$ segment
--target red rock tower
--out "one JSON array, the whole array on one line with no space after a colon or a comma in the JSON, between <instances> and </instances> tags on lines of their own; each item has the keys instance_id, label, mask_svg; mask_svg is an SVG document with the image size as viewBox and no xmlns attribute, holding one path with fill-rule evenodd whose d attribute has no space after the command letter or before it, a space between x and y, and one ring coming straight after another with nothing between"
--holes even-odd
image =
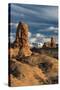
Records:
<instances>
[{"instance_id":1,"label":"red rock tower","mask_svg":"<svg viewBox=\"0 0 60 90\"><path fill-rule=\"evenodd\" d=\"M52 48L56 47L56 45L53 37L51 37L51 41L50 46Z\"/></svg>"},{"instance_id":2,"label":"red rock tower","mask_svg":"<svg viewBox=\"0 0 60 90\"><path fill-rule=\"evenodd\" d=\"M29 46L28 37L28 25L25 23L19 22L18 27L17 25L16 37L16 41L15 39L16 44L19 48L19 55L26 56L30 56L32 53Z\"/></svg>"}]
</instances>

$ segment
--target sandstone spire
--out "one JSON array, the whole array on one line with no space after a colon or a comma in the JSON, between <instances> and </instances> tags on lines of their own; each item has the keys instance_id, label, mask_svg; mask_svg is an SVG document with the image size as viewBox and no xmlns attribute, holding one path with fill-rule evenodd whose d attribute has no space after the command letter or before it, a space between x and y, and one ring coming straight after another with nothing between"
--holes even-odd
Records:
<instances>
[{"instance_id":1,"label":"sandstone spire","mask_svg":"<svg viewBox=\"0 0 60 90\"><path fill-rule=\"evenodd\" d=\"M56 45L53 37L51 37L51 45L50 43L51 48L56 47Z\"/></svg>"},{"instance_id":2,"label":"sandstone spire","mask_svg":"<svg viewBox=\"0 0 60 90\"><path fill-rule=\"evenodd\" d=\"M19 47L19 55L26 56L30 56L32 53L30 50L28 39L28 25L25 23L19 22L18 26L17 26L16 39L15 41L17 46Z\"/></svg>"}]
</instances>

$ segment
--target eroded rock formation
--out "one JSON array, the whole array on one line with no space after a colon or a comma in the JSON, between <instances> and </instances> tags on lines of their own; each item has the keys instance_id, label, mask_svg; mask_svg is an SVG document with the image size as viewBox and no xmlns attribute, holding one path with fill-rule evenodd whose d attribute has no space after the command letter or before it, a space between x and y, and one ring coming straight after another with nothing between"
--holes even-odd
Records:
<instances>
[{"instance_id":1,"label":"eroded rock formation","mask_svg":"<svg viewBox=\"0 0 60 90\"><path fill-rule=\"evenodd\" d=\"M24 23L20 22L17 27L16 35L16 39L15 40L8 52L9 52L9 57L10 55L9 61L10 59L9 64L10 64L9 69L9 77L10 81L9 82L9 86L24 86L33 85L37 85L52 84L57 84L58 82L58 60L54 58L49 54L47 55L43 53L42 54L38 52L39 53L37 53L33 51L31 53L28 40L28 25ZM55 42L53 42L52 38L48 46L51 47L53 47ZM45 42L44 44L44 48L48 47L47 46ZM21 54L22 56L20 59ZM29 57L26 57L27 56Z\"/></svg>"},{"instance_id":2,"label":"eroded rock formation","mask_svg":"<svg viewBox=\"0 0 60 90\"><path fill-rule=\"evenodd\" d=\"M18 48L19 46L19 55L26 56L30 56L32 53L29 46L28 37L28 25L25 23L19 22L18 27L17 25L16 37L15 44Z\"/></svg>"},{"instance_id":3,"label":"eroded rock formation","mask_svg":"<svg viewBox=\"0 0 60 90\"><path fill-rule=\"evenodd\" d=\"M51 48L57 47L56 46L56 44L53 37L51 37L51 43L50 44Z\"/></svg>"},{"instance_id":4,"label":"eroded rock formation","mask_svg":"<svg viewBox=\"0 0 60 90\"><path fill-rule=\"evenodd\" d=\"M43 54L44 55L31 55L31 57L25 58L23 62L22 62L21 58L20 61L15 59L11 59L10 62L10 80L11 78L10 86L23 86L38 85L42 85L46 84L44 85L49 84L57 84L58 82L58 63L57 59L53 58ZM27 61L29 62L26 62Z\"/></svg>"},{"instance_id":5,"label":"eroded rock formation","mask_svg":"<svg viewBox=\"0 0 60 90\"><path fill-rule=\"evenodd\" d=\"M45 42L43 45L43 48L56 48L56 44L54 38L52 36L51 39L49 42Z\"/></svg>"}]
</instances>

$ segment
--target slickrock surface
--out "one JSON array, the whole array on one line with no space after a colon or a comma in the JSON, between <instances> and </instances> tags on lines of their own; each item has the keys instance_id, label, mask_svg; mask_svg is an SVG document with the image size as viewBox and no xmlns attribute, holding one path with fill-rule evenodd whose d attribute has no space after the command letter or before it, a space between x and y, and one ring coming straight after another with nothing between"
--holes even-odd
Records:
<instances>
[{"instance_id":1,"label":"slickrock surface","mask_svg":"<svg viewBox=\"0 0 60 90\"><path fill-rule=\"evenodd\" d=\"M11 86L22 86L35 85L39 85L50 84L54 84L58 83L58 63L57 59L55 59L45 55L36 55L38 56L33 55L31 56L26 58L24 57L17 59L19 60L15 59L11 59L10 62L10 74Z\"/></svg>"}]
</instances>

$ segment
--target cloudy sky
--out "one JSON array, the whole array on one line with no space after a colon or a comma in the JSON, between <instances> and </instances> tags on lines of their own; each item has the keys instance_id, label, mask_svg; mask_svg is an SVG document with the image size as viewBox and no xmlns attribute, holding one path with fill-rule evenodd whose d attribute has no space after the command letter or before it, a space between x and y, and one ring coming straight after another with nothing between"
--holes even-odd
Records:
<instances>
[{"instance_id":1,"label":"cloudy sky","mask_svg":"<svg viewBox=\"0 0 60 90\"><path fill-rule=\"evenodd\" d=\"M42 43L46 41L49 41L52 36L55 38L56 42L58 42L58 7L56 6L49 6L39 5L35 5L21 4L11 4L9 5L10 9L11 10L7 9L9 10L10 20L9 24L10 26L10 36L11 42L13 42L15 38L16 32L16 27L19 22L22 21L28 24L29 26L29 38L30 42L42 42Z\"/></svg>"}]
</instances>

